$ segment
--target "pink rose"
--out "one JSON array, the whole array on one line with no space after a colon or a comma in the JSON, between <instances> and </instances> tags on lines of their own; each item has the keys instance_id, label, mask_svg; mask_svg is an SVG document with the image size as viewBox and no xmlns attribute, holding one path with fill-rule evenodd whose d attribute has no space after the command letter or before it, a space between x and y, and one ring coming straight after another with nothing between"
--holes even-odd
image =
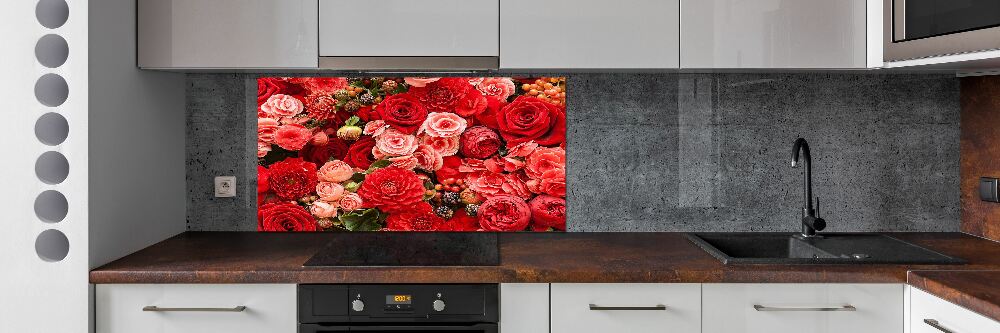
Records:
<instances>
[{"instance_id":1,"label":"pink rose","mask_svg":"<svg viewBox=\"0 0 1000 333\"><path fill-rule=\"evenodd\" d=\"M514 195L523 199L531 199L532 193L528 188L525 182L529 179L521 173L507 173L502 175L504 175L505 181L501 188L502 193Z\"/></svg>"},{"instance_id":2,"label":"pink rose","mask_svg":"<svg viewBox=\"0 0 1000 333\"><path fill-rule=\"evenodd\" d=\"M469 174L466 179L467 186L474 191L488 198L503 192L503 187L508 180L501 174L487 171Z\"/></svg>"},{"instance_id":3,"label":"pink rose","mask_svg":"<svg viewBox=\"0 0 1000 333\"><path fill-rule=\"evenodd\" d=\"M417 160L417 167L418 167L427 171L437 171L443 167L443 156L432 147L428 145L420 145L412 156Z\"/></svg>"},{"instance_id":4,"label":"pink rose","mask_svg":"<svg viewBox=\"0 0 1000 333\"><path fill-rule=\"evenodd\" d=\"M262 158L266 156L272 149L271 144L264 142L258 141L257 144L257 156L258 158Z\"/></svg>"},{"instance_id":5,"label":"pink rose","mask_svg":"<svg viewBox=\"0 0 1000 333\"><path fill-rule=\"evenodd\" d=\"M566 160L564 149L556 147L552 148L544 147L540 147L536 149L527 157L525 169L528 176L534 179L540 179L542 174L550 170L557 169L565 169Z\"/></svg>"},{"instance_id":6,"label":"pink rose","mask_svg":"<svg viewBox=\"0 0 1000 333\"><path fill-rule=\"evenodd\" d=\"M339 203L341 208L346 212L353 211L362 208L363 202L361 197L357 194L348 192L341 199Z\"/></svg>"},{"instance_id":7,"label":"pink rose","mask_svg":"<svg viewBox=\"0 0 1000 333\"><path fill-rule=\"evenodd\" d=\"M367 123L363 130L363 134L374 137L381 135L384 131L390 127L385 121L381 120L374 120Z\"/></svg>"},{"instance_id":8,"label":"pink rose","mask_svg":"<svg viewBox=\"0 0 1000 333\"><path fill-rule=\"evenodd\" d=\"M499 101L505 101L516 92L516 86L510 78L498 77L490 77L485 79L475 86L485 97L494 98Z\"/></svg>"},{"instance_id":9,"label":"pink rose","mask_svg":"<svg viewBox=\"0 0 1000 333\"><path fill-rule=\"evenodd\" d=\"M333 160L325 163L318 171L318 178L320 181L327 182L340 183L352 178L354 174L353 168L345 162L340 160Z\"/></svg>"},{"instance_id":10,"label":"pink rose","mask_svg":"<svg viewBox=\"0 0 1000 333\"><path fill-rule=\"evenodd\" d=\"M312 137L312 132L303 126L298 124L287 124L279 127L276 132L275 139L275 143L282 148L287 150L294 151L300 150L309 142Z\"/></svg>"},{"instance_id":11,"label":"pink rose","mask_svg":"<svg viewBox=\"0 0 1000 333\"><path fill-rule=\"evenodd\" d=\"M411 155L406 155L402 156L391 157L387 160L391 162L390 166L397 167L402 169L411 170L415 168L419 165L419 160L415 156Z\"/></svg>"},{"instance_id":12,"label":"pink rose","mask_svg":"<svg viewBox=\"0 0 1000 333\"><path fill-rule=\"evenodd\" d=\"M422 135L420 138L420 143L426 145L430 146L443 157L452 156L459 152L461 136L449 137L436 137L428 135Z\"/></svg>"},{"instance_id":13,"label":"pink rose","mask_svg":"<svg viewBox=\"0 0 1000 333\"><path fill-rule=\"evenodd\" d=\"M376 138L376 143L375 147L381 152L387 155L397 156L410 155L417 149L416 136L405 134L395 129L390 128L390 129L384 131L381 135Z\"/></svg>"},{"instance_id":14,"label":"pink rose","mask_svg":"<svg viewBox=\"0 0 1000 333\"><path fill-rule=\"evenodd\" d=\"M336 204L328 202L322 201L314 201L310 208L310 211L312 215L318 218L331 218L337 216L337 208Z\"/></svg>"},{"instance_id":15,"label":"pink rose","mask_svg":"<svg viewBox=\"0 0 1000 333\"><path fill-rule=\"evenodd\" d=\"M458 171L462 173L473 173L477 172L488 171L485 165L483 160L476 159L472 158L466 158L462 160L462 165L458 166Z\"/></svg>"},{"instance_id":16,"label":"pink rose","mask_svg":"<svg viewBox=\"0 0 1000 333\"><path fill-rule=\"evenodd\" d=\"M523 168L525 164L523 160L518 158L507 156L503 157L499 156L494 157L486 160L483 162L487 169L493 172L513 172L519 170Z\"/></svg>"},{"instance_id":17,"label":"pink rose","mask_svg":"<svg viewBox=\"0 0 1000 333\"><path fill-rule=\"evenodd\" d=\"M405 77L404 82L409 85L415 87L424 87L428 84L440 80L440 77Z\"/></svg>"},{"instance_id":18,"label":"pink rose","mask_svg":"<svg viewBox=\"0 0 1000 333\"><path fill-rule=\"evenodd\" d=\"M275 94L270 96L266 102L259 107L265 113L275 118L291 117L303 112L304 106L302 102L293 96L281 94Z\"/></svg>"},{"instance_id":19,"label":"pink rose","mask_svg":"<svg viewBox=\"0 0 1000 333\"><path fill-rule=\"evenodd\" d=\"M507 156L512 157L526 157L533 153L539 145L533 141L528 141L517 145L509 149Z\"/></svg>"},{"instance_id":20,"label":"pink rose","mask_svg":"<svg viewBox=\"0 0 1000 333\"><path fill-rule=\"evenodd\" d=\"M329 139L328 135L324 132L323 131L319 131L311 138L310 143L315 146L323 146L329 143Z\"/></svg>"},{"instance_id":21,"label":"pink rose","mask_svg":"<svg viewBox=\"0 0 1000 333\"><path fill-rule=\"evenodd\" d=\"M340 200L344 195L345 190L343 186L338 183L330 182L321 182L317 184L316 190L317 194L321 200L329 202L336 202Z\"/></svg>"},{"instance_id":22,"label":"pink rose","mask_svg":"<svg viewBox=\"0 0 1000 333\"><path fill-rule=\"evenodd\" d=\"M258 130L258 140L263 142L270 143L274 142L279 123L276 119L268 118L258 118L257 124Z\"/></svg>"},{"instance_id":23,"label":"pink rose","mask_svg":"<svg viewBox=\"0 0 1000 333\"><path fill-rule=\"evenodd\" d=\"M456 137L461 135L465 130L467 126L467 121L463 118L456 114L448 112L431 112L418 131L418 134L426 132L428 135L438 137Z\"/></svg>"}]
</instances>

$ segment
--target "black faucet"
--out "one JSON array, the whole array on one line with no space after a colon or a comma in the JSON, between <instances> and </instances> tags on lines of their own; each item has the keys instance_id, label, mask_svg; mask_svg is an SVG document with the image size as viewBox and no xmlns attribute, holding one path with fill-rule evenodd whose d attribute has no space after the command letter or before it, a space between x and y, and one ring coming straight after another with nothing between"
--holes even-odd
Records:
<instances>
[{"instance_id":1,"label":"black faucet","mask_svg":"<svg viewBox=\"0 0 1000 333\"><path fill-rule=\"evenodd\" d=\"M795 168L799 166L799 155L801 150L803 157L804 171L803 175L804 187L804 203L802 213L802 230L801 235L804 237L817 237L816 232L825 229L826 225L825 220L817 216L817 212L813 209L812 200L811 158L810 151L807 141L803 138L799 138L794 142L792 156L792 167ZM819 205L818 197L817 199L817 210Z\"/></svg>"}]
</instances>

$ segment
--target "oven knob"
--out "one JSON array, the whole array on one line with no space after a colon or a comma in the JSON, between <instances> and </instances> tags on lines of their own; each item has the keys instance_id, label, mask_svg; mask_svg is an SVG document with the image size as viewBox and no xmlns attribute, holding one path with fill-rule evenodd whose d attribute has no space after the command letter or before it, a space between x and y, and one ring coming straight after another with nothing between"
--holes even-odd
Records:
<instances>
[{"instance_id":1,"label":"oven knob","mask_svg":"<svg viewBox=\"0 0 1000 333\"><path fill-rule=\"evenodd\" d=\"M363 301L359 299L352 301L351 306L354 311L359 312L363 311L365 306Z\"/></svg>"},{"instance_id":2,"label":"oven knob","mask_svg":"<svg viewBox=\"0 0 1000 333\"><path fill-rule=\"evenodd\" d=\"M445 308L445 303L444 301L439 299L440 300L435 300L433 303L433 309L438 312L440 312L444 310Z\"/></svg>"}]
</instances>

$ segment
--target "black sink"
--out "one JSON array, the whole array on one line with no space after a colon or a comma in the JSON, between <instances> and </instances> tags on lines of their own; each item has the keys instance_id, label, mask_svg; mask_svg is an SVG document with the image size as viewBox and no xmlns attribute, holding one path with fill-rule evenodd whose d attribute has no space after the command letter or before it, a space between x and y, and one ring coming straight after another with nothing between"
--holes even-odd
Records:
<instances>
[{"instance_id":1,"label":"black sink","mask_svg":"<svg viewBox=\"0 0 1000 333\"><path fill-rule=\"evenodd\" d=\"M964 260L939 253L889 236L878 234L855 234L839 233L825 234L820 237L804 238L792 233L689 233L688 237L691 241L727 265L736 264L964 264Z\"/></svg>"}]
</instances>

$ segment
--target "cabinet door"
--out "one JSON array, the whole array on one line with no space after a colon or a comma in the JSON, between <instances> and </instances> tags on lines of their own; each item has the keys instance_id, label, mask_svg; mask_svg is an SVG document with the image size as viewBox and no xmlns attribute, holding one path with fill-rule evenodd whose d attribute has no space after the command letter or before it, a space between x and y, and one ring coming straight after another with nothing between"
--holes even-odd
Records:
<instances>
[{"instance_id":1,"label":"cabinet door","mask_svg":"<svg viewBox=\"0 0 1000 333\"><path fill-rule=\"evenodd\" d=\"M956 333L1000 333L1000 322L992 320L918 289L910 287L910 305L911 312L909 318L910 333L940 333L946 330Z\"/></svg>"},{"instance_id":2,"label":"cabinet door","mask_svg":"<svg viewBox=\"0 0 1000 333\"><path fill-rule=\"evenodd\" d=\"M499 0L320 0L320 55L334 57L496 57L499 53Z\"/></svg>"},{"instance_id":3,"label":"cabinet door","mask_svg":"<svg viewBox=\"0 0 1000 333\"><path fill-rule=\"evenodd\" d=\"M903 308L904 286L900 284L703 284L704 333L833 333L838 332L861 333L903 333Z\"/></svg>"},{"instance_id":4,"label":"cabinet door","mask_svg":"<svg viewBox=\"0 0 1000 333\"><path fill-rule=\"evenodd\" d=\"M666 332L677 333L700 333L701 300L699 284L551 284L551 333L595 333L618 332L641 333Z\"/></svg>"},{"instance_id":5,"label":"cabinet door","mask_svg":"<svg viewBox=\"0 0 1000 333\"><path fill-rule=\"evenodd\" d=\"M317 40L317 0L138 0L138 67L148 68L316 68L318 63Z\"/></svg>"},{"instance_id":6,"label":"cabinet door","mask_svg":"<svg viewBox=\"0 0 1000 333\"><path fill-rule=\"evenodd\" d=\"M503 0L501 4L501 68L512 69L566 69L585 68L657 69L678 67L679 45L679 5L678 0Z\"/></svg>"},{"instance_id":7,"label":"cabinet door","mask_svg":"<svg viewBox=\"0 0 1000 333\"><path fill-rule=\"evenodd\" d=\"M296 286L291 284L254 285L171 285L149 284L109 285L96 285L95 318L97 333L205 333L228 332L253 333L293 333L297 331L296 305ZM149 306L158 307L152 310ZM246 307L240 310L238 306Z\"/></svg>"},{"instance_id":8,"label":"cabinet door","mask_svg":"<svg viewBox=\"0 0 1000 333\"><path fill-rule=\"evenodd\" d=\"M500 285L500 333L549 333L549 284L541 283L506 283Z\"/></svg>"},{"instance_id":9,"label":"cabinet door","mask_svg":"<svg viewBox=\"0 0 1000 333\"><path fill-rule=\"evenodd\" d=\"M682 0L681 11L681 68L866 68L867 16L866 0Z\"/></svg>"}]
</instances>

